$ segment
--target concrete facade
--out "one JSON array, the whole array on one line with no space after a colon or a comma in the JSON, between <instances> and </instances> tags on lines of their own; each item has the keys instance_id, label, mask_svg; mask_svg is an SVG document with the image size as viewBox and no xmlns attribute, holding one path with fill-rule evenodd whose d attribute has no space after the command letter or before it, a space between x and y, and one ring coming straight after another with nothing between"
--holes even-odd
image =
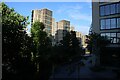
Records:
<instances>
[{"instance_id":1,"label":"concrete facade","mask_svg":"<svg viewBox=\"0 0 120 80\"><path fill-rule=\"evenodd\" d=\"M71 26L70 29L70 31L74 31L75 30L74 26Z\"/></svg>"},{"instance_id":2,"label":"concrete facade","mask_svg":"<svg viewBox=\"0 0 120 80\"><path fill-rule=\"evenodd\" d=\"M120 44L120 1L118 2L92 2L92 32L94 32L100 34L102 35L100 36L107 36L108 38L109 39L110 39L112 44L109 45L114 45L114 48L116 44L116 47L120 47L120 45L117 44Z\"/></svg>"},{"instance_id":3,"label":"concrete facade","mask_svg":"<svg viewBox=\"0 0 120 80\"><path fill-rule=\"evenodd\" d=\"M100 20L99 15L99 2L93 2L92 5L92 32L99 33L100 33L99 24L99 18Z\"/></svg>"},{"instance_id":4,"label":"concrete facade","mask_svg":"<svg viewBox=\"0 0 120 80\"><path fill-rule=\"evenodd\" d=\"M76 31L76 36L80 43L80 46L83 46L84 48L88 45L85 43L86 39L86 35L84 35L80 32Z\"/></svg>"},{"instance_id":5,"label":"concrete facade","mask_svg":"<svg viewBox=\"0 0 120 80\"><path fill-rule=\"evenodd\" d=\"M55 39L57 43L61 41L62 39L63 41L63 38L66 34L67 30L69 33L70 29L70 21L64 20L60 20L62 21L56 22L57 30L55 37Z\"/></svg>"},{"instance_id":6,"label":"concrete facade","mask_svg":"<svg viewBox=\"0 0 120 80\"><path fill-rule=\"evenodd\" d=\"M52 18L52 36L56 36L55 35L57 28L55 20L55 18Z\"/></svg>"},{"instance_id":7,"label":"concrete facade","mask_svg":"<svg viewBox=\"0 0 120 80\"><path fill-rule=\"evenodd\" d=\"M42 22L43 22L45 26L45 30L48 34L52 34L52 11L45 8L45 9L36 10L32 10L32 17L31 24L32 24L37 21Z\"/></svg>"},{"instance_id":8,"label":"concrete facade","mask_svg":"<svg viewBox=\"0 0 120 80\"><path fill-rule=\"evenodd\" d=\"M109 2L111 0L108 0L108 2L103 1L103 0L102 1L104 2L92 2L92 25L91 29L93 33L94 32L100 34L102 36L106 36L110 41L110 42L103 50L102 48L100 49L95 45L93 48L93 49L92 53L96 54L94 56L96 57L93 57L93 61L95 61L94 65L101 65L99 64L106 66L118 67L119 66L119 62L118 58L120 57L119 55L120 49L120 1L118 2L113 1L115 2ZM116 56L118 57L115 57Z\"/></svg>"}]
</instances>

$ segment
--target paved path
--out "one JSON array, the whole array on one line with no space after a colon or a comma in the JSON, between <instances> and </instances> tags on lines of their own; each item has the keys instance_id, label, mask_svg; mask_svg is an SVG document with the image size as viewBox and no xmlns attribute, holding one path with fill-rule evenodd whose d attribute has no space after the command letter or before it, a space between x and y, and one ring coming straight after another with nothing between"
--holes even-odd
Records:
<instances>
[{"instance_id":1,"label":"paved path","mask_svg":"<svg viewBox=\"0 0 120 80\"><path fill-rule=\"evenodd\" d=\"M92 79L90 80L96 80L97 79L98 80L103 79L107 78L105 79L115 80L117 79L115 79L116 75L113 71L112 73L112 70L107 70L99 72L95 72L91 71L89 67L91 67L92 66L90 62L89 63L90 59L90 58L87 60L82 60L85 64L85 66L80 66L82 67L79 66L80 62L80 61L74 63L67 65L69 64L65 65L64 65L57 67L55 71L54 70L54 74L51 75L50 80L58 80L62 78L62 80L65 79L65 80L68 79L75 79L79 80L77 79L83 80L87 79L86 80Z\"/></svg>"}]
</instances>

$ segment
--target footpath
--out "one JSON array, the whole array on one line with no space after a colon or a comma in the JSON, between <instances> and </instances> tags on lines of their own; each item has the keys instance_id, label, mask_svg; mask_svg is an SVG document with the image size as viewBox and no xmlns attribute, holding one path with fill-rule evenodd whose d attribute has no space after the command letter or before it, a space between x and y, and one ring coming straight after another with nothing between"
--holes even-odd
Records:
<instances>
[{"instance_id":1,"label":"footpath","mask_svg":"<svg viewBox=\"0 0 120 80\"><path fill-rule=\"evenodd\" d=\"M87 60L83 60L69 64L63 65L58 67L53 71L52 75L51 75L49 80L106 80L104 79L109 80L119 80L117 79L116 78L116 73L114 72L110 69L106 69L102 71L97 71L99 72L93 71L89 68L93 66L92 65L90 62L91 58L90 56ZM80 66L81 61L84 61L82 62L86 65L83 66Z\"/></svg>"}]
</instances>

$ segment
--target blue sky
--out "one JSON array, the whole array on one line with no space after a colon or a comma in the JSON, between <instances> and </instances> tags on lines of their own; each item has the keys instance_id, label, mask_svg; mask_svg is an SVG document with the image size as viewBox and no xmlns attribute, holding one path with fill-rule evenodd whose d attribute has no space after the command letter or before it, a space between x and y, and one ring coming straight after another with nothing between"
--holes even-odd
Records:
<instances>
[{"instance_id":1,"label":"blue sky","mask_svg":"<svg viewBox=\"0 0 120 80\"><path fill-rule=\"evenodd\" d=\"M47 8L53 11L53 18L55 18L56 22L64 19L67 20L68 20L72 23L70 24L74 26L76 31L79 31L83 33L84 34L88 34L89 30L92 20L92 15L91 2L6 2L6 3L10 8L14 8L16 12L20 13L20 14L25 16L29 16L29 21L31 21L31 10L36 9ZM30 24L28 27L29 31L30 29Z\"/></svg>"}]
</instances>

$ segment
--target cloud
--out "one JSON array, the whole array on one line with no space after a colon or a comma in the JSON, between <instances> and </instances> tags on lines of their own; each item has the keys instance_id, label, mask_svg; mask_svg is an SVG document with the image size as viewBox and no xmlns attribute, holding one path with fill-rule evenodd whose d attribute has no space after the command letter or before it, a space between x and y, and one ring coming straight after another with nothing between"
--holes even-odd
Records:
<instances>
[{"instance_id":1,"label":"cloud","mask_svg":"<svg viewBox=\"0 0 120 80\"><path fill-rule=\"evenodd\" d=\"M81 4L77 4L72 6L61 5L61 6L56 12L60 14L63 13L67 14L68 17L75 20L81 20L88 21L92 21L92 16L91 16L89 12L89 14L87 13L83 13L84 11L82 10L84 10L83 6L79 5ZM90 6L90 3L88 3L88 6Z\"/></svg>"},{"instance_id":2,"label":"cloud","mask_svg":"<svg viewBox=\"0 0 120 80\"><path fill-rule=\"evenodd\" d=\"M71 11L72 10L76 10L74 11L82 9L83 7L78 4L77 4L73 6L61 5L60 8L55 12L60 13L67 12L67 13Z\"/></svg>"},{"instance_id":3,"label":"cloud","mask_svg":"<svg viewBox=\"0 0 120 80\"><path fill-rule=\"evenodd\" d=\"M88 34L89 32L90 25L89 27L90 23L91 25L92 18L91 13L88 13L84 10L87 8L83 8L87 6L88 8L86 9L91 9L90 6L91 3L86 3L86 5L82 5L78 4L70 6L65 5L61 5L61 6L58 10L57 12L60 14L64 14L62 13L67 14L66 16L71 20L75 22L73 23L72 21L71 23L75 28L75 30L80 32L84 34ZM80 21L80 23L78 23L76 22ZM82 25L81 23L82 21L83 23Z\"/></svg>"},{"instance_id":4,"label":"cloud","mask_svg":"<svg viewBox=\"0 0 120 80\"><path fill-rule=\"evenodd\" d=\"M85 9L80 9L76 10L78 9L74 10L72 10L72 9L68 11L68 16L76 20L81 20L88 21L92 21L92 15L91 17L90 13L83 13L84 11L83 10Z\"/></svg>"},{"instance_id":5,"label":"cloud","mask_svg":"<svg viewBox=\"0 0 120 80\"><path fill-rule=\"evenodd\" d=\"M69 14L70 17L76 20L83 20L88 21L92 21L92 16L85 14L77 13L73 13L73 12Z\"/></svg>"}]
</instances>

